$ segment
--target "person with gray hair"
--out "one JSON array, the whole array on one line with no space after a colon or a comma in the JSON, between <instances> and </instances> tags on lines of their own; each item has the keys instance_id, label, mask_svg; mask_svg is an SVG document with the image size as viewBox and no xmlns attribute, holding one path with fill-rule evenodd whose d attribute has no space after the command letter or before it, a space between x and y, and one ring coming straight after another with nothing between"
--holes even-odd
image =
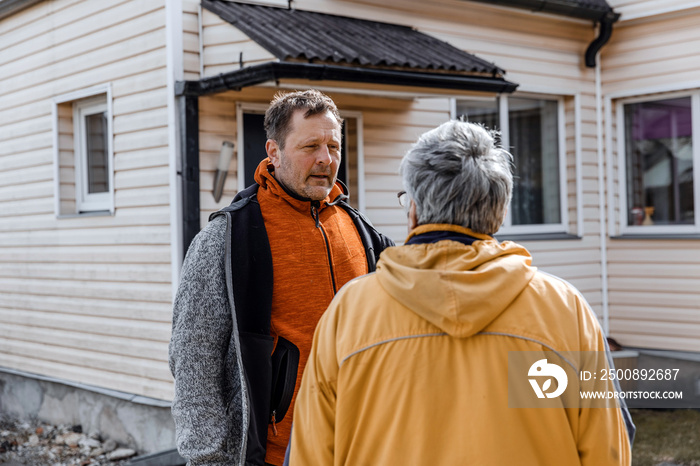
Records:
<instances>
[{"instance_id":1,"label":"person with gray hair","mask_svg":"<svg viewBox=\"0 0 700 466\"><path fill-rule=\"evenodd\" d=\"M579 292L565 281L536 270L527 249L513 242L493 238L504 220L513 189L512 156L495 142L495 132L468 122L450 121L424 134L403 158L400 168L405 191L398 193L408 216L409 234L404 246L387 248L380 256L376 272L351 281L337 294L318 324L296 404L289 458L290 465L369 464L396 465L463 464L496 465L629 465L634 428L625 407L615 401L606 408L566 405L579 395L576 371L570 374L555 364L547 364L546 355L606 354L607 345L597 319ZM511 367L510 358L514 352L533 361ZM549 382L537 378L550 374ZM544 392L542 401L534 387Z\"/></svg>"},{"instance_id":2,"label":"person with gray hair","mask_svg":"<svg viewBox=\"0 0 700 466\"><path fill-rule=\"evenodd\" d=\"M463 226L477 233L489 235L496 233L502 224L512 195L513 178L511 169L512 157L506 150L495 146L493 133L480 125L451 121L423 135L403 159L400 168L407 194L415 206L417 224L450 224Z\"/></svg>"}]
</instances>

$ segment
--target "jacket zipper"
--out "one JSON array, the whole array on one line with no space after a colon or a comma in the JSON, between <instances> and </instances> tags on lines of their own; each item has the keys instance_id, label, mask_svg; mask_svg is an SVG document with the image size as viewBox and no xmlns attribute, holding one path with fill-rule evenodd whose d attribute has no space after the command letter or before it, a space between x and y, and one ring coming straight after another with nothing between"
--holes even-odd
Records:
<instances>
[{"instance_id":1,"label":"jacket zipper","mask_svg":"<svg viewBox=\"0 0 700 466\"><path fill-rule=\"evenodd\" d=\"M278 436L278 431L276 427L276 410L273 410L272 414L271 415L271 421L270 421L272 425L273 434L275 437Z\"/></svg>"},{"instance_id":2,"label":"jacket zipper","mask_svg":"<svg viewBox=\"0 0 700 466\"><path fill-rule=\"evenodd\" d=\"M332 261L330 247L328 238L319 220L319 216L317 208L319 204L318 200L311 203L311 215L315 222L316 227L321 231L325 244L332 282L333 292L334 296L336 293L336 286Z\"/></svg>"}]
</instances>

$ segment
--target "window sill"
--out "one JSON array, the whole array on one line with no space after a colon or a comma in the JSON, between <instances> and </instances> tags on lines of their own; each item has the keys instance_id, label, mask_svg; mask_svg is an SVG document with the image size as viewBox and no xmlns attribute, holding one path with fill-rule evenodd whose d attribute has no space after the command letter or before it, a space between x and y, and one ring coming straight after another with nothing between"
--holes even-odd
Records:
<instances>
[{"instance_id":1,"label":"window sill","mask_svg":"<svg viewBox=\"0 0 700 466\"><path fill-rule=\"evenodd\" d=\"M99 211L94 211L78 213L70 214L61 214L56 217L58 219L79 218L86 217L111 216L114 214L109 210L103 210Z\"/></svg>"},{"instance_id":2,"label":"window sill","mask_svg":"<svg viewBox=\"0 0 700 466\"><path fill-rule=\"evenodd\" d=\"M700 240L700 234L661 234L657 233L649 234L644 234L640 233L638 234L624 234L616 236L611 236L610 239L617 240L687 240Z\"/></svg>"},{"instance_id":3,"label":"window sill","mask_svg":"<svg viewBox=\"0 0 700 466\"><path fill-rule=\"evenodd\" d=\"M537 241L566 240L578 240L583 239L579 236L562 232L558 233L525 234L499 234L494 237L499 241L505 241L505 240L517 242Z\"/></svg>"}]
</instances>

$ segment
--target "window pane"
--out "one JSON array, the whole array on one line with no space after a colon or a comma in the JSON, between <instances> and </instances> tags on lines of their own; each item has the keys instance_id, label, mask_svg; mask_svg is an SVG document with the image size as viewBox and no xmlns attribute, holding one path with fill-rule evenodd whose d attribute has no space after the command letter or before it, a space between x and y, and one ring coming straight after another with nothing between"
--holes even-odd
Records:
<instances>
[{"instance_id":1,"label":"window pane","mask_svg":"<svg viewBox=\"0 0 700 466\"><path fill-rule=\"evenodd\" d=\"M350 198L349 201L353 207L359 208L359 192L358 177L359 179L358 164L359 136L358 131L358 119L351 117L345 117L342 128L343 132L342 148L341 152L342 156L341 163L338 173L338 179L344 182L348 189Z\"/></svg>"},{"instance_id":2,"label":"window pane","mask_svg":"<svg viewBox=\"0 0 700 466\"><path fill-rule=\"evenodd\" d=\"M559 167L558 101L518 98L508 98L510 147L515 163L513 198L511 204L512 225L556 224L561 222Z\"/></svg>"},{"instance_id":3,"label":"window pane","mask_svg":"<svg viewBox=\"0 0 700 466\"><path fill-rule=\"evenodd\" d=\"M499 120L498 105L496 100L481 101L475 100L477 101L458 101L457 106L457 116L464 119L469 122L480 123L490 129L499 130L500 125Z\"/></svg>"},{"instance_id":4,"label":"window pane","mask_svg":"<svg viewBox=\"0 0 700 466\"><path fill-rule=\"evenodd\" d=\"M108 183L107 136L107 120L105 112L85 116L87 144L87 161L88 193L101 193L109 191Z\"/></svg>"},{"instance_id":5,"label":"window pane","mask_svg":"<svg viewBox=\"0 0 700 466\"><path fill-rule=\"evenodd\" d=\"M691 97L680 98L624 105L625 127L625 148L627 176L628 225L647 225L694 224L694 201L692 143Z\"/></svg>"}]
</instances>

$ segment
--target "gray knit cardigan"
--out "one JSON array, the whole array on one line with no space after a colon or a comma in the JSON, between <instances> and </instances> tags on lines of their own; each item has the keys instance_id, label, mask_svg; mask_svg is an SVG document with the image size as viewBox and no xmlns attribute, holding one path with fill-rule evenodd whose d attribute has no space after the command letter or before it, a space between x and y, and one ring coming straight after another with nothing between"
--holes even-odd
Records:
<instances>
[{"instance_id":1,"label":"gray knit cardigan","mask_svg":"<svg viewBox=\"0 0 700 466\"><path fill-rule=\"evenodd\" d=\"M176 428L176 440L179 453L192 466L242 465L245 457L249 412L236 323L233 317L233 294L229 287L231 274L230 245L230 215L214 218L194 239L188 251L182 267L181 280L174 304L172 335L169 348L170 369L175 379L175 391L172 407Z\"/></svg>"}]
</instances>

